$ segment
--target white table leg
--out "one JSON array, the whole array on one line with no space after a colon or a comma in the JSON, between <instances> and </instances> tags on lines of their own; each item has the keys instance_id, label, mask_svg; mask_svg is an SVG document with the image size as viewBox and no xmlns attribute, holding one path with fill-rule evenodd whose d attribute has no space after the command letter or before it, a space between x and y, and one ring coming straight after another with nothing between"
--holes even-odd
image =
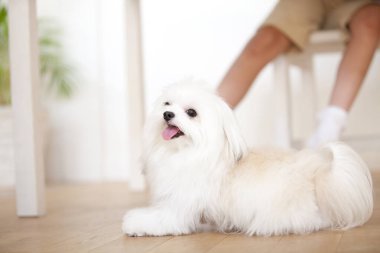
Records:
<instances>
[{"instance_id":1,"label":"white table leg","mask_svg":"<svg viewBox=\"0 0 380 253\"><path fill-rule=\"evenodd\" d=\"M127 62L128 68L127 72L128 82L128 104L129 112L128 110L129 123L128 121L129 132L128 143L131 156L130 169L131 172L130 177L130 186L132 190L144 190L144 179L141 173L141 163L139 162L142 149L142 131L145 117L144 104L144 90L143 71L142 48L141 33L140 10L140 0L126 0L127 5L126 7L127 15L127 56L128 60Z\"/></svg>"},{"instance_id":2,"label":"white table leg","mask_svg":"<svg viewBox=\"0 0 380 253\"><path fill-rule=\"evenodd\" d=\"M291 148L291 120L290 105L289 68L289 64L285 56L279 56L274 62L274 74L275 78L274 82L275 96L275 122L274 120L275 128L275 143L277 147L284 148Z\"/></svg>"},{"instance_id":3,"label":"white table leg","mask_svg":"<svg viewBox=\"0 0 380 253\"><path fill-rule=\"evenodd\" d=\"M36 0L9 0L9 19L10 61L12 94L14 145L15 166L16 174L16 186L17 214L20 216L39 216L45 214L45 196L44 173L42 145L39 117L39 85L40 87L37 33Z\"/></svg>"}]
</instances>

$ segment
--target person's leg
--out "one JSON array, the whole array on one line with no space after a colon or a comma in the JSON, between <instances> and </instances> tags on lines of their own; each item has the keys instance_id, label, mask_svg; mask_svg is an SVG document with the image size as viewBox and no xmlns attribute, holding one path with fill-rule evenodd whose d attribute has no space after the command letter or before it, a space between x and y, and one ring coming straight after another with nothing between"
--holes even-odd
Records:
<instances>
[{"instance_id":1,"label":"person's leg","mask_svg":"<svg viewBox=\"0 0 380 253\"><path fill-rule=\"evenodd\" d=\"M347 113L350 109L358 93L371 62L380 38L380 5L371 4L360 8L352 17L349 23L349 29L351 34L350 39L339 67L335 84L328 108L323 111L320 115L318 128L309 140L307 146L314 148L324 143L331 141L339 140L346 123Z\"/></svg>"},{"instance_id":2,"label":"person's leg","mask_svg":"<svg viewBox=\"0 0 380 253\"><path fill-rule=\"evenodd\" d=\"M374 4L365 6L358 10L352 18L349 25L351 36L338 70L335 86L331 97L330 104L331 105L337 106L347 111L349 111L357 95L369 67L375 51L379 42L380 34L380 5Z\"/></svg>"},{"instance_id":3,"label":"person's leg","mask_svg":"<svg viewBox=\"0 0 380 253\"><path fill-rule=\"evenodd\" d=\"M271 26L263 26L257 33L247 44L230 69L218 87L218 94L233 108L237 105L244 96L255 79L264 66L279 55L289 49L292 43L281 31Z\"/></svg>"},{"instance_id":4,"label":"person's leg","mask_svg":"<svg viewBox=\"0 0 380 253\"><path fill-rule=\"evenodd\" d=\"M219 85L218 90L219 95L233 108L240 102L264 66L279 55L294 46L297 49L302 51L308 41L309 34L320 26L325 10L323 3L319 0L280 0L275 6L256 34L247 44L241 53L235 61Z\"/></svg>"}]
</instances>

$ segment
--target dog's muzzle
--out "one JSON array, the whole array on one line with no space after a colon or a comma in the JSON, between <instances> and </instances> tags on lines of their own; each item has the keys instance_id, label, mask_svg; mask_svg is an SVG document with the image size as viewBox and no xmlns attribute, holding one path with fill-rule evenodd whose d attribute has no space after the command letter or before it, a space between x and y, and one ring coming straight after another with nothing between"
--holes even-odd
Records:
<instances>
[{"instance_id":1,"label":"dog's muzzle","mask_svg":"<svg viewBox=\"0 0 380 253\"><path fill-rule=\"evenodd\" d=\"M162 133L162 137L166 140L169 140L180 137L181 136L185 134L175 125L169 122L174 118L175 118L175 114L173 112L169 111L165 111L163 114L163 117L167 124L167 126Z\"/></svg>"}]
</instances>

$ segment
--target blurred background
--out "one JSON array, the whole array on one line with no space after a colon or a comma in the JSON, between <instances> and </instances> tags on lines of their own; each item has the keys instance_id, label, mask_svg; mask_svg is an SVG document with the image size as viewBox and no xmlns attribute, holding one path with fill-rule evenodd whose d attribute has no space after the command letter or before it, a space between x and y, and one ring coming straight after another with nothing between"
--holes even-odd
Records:
<instances>
[{"instance_id":1,"label":"blurred background","mask_svg":"<svg viewBox=\"0 0 380 253\"><path fill-rule=\"evenodd\" d=\"M46 176L49 182L116 181L127 181L130 174L129 162L130 154L127 137L129 117L128 113L127 70L126 6L124 0L38 0L41 61L45 59L45 65L43 106L44 144ZM164 86L188 77L204 80L215 88L235 58L247 41L255 32L277 1L223 0L141 0L142 29L145 93L145 107L148 112L153 102ZM348 142L355 146L373 168L380 163L380 74L380 55L377 53L359 96L352 110L344 137ZM274 98L273 88L276 83L274 79L272 65L268 65L256 81L254 86L236 111L244 136L251 147L271 146L274 142ZM14 185L12 139L12 123L8 93L5 54L1 53L0 114L0 185ZM323 108L327 103L341 54L335 53L319 55L314 59L318 91L318 108ZM302 115L296 112L302 107L300 72L292 68L292 84L294 137L302 142L310 133L304 127ZM1 6L6 6L7 1L0 1Z\"/></svg>"}]
</instances>

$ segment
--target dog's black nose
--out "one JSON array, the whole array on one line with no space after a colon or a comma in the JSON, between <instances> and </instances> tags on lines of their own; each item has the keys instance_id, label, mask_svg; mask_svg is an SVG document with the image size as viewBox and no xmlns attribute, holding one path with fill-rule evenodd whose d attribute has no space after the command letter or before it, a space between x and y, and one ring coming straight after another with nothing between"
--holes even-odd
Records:
<instances>
[{"instance_id":1,"label":"dog's black nose","mask_svg":"<svg viewBox=\"0 0 380 253\"><path fill-rule=\"evenodd\" d=\"M169 121L175 117L175 114L174 113L170 111L167 111L163 113L163 116L166 121Z\"/></svg>"}]
</instances>

